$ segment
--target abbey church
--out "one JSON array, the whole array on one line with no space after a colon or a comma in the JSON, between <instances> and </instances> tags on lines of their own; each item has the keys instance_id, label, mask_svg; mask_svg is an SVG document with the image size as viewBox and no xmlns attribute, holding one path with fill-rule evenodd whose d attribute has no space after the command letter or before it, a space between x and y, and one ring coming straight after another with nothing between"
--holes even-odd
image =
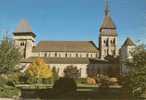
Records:
<instances>
[{"instance_id":1,"label":"abbey church","mask_svg":"<svg viewBox=\"0 0 146 100\"><path fill-rule=\"evenodd\" d=\"M122 46L121 48L118 48L117 43L118 45L118 39L117 41L118 35L116 26L113 21L109 11L108 2L106 2L104 19L99 29L100 34L99 35L99 46L98 46L92 41L40 41L39 43L35 44L35 39L37 35L32 30L27 21L23 20L20 23L13 34L14 36L14 42L15 46L19 48L23 57L22 62L21 60L21 65L24 69L25 71L31 62L32 63L36 58L40 57L52 68L56 67L54 68L57 70L60 77L64 76L64 69L68 66L73 66L80 70L80 77L85 79L88 75L88 73L98 72L101 73L106 73L111 68L113 64L112 64L104 58L109 55L110 55L114 57L121 56L119 57L123 60L130 59L131 55L129 53L132 48L134 48L135 44L133 42L129 37ZM118 66L120 70L119 73L124 72L125 72L126 68L124 67Z\"/></svg>"}]
</instances>

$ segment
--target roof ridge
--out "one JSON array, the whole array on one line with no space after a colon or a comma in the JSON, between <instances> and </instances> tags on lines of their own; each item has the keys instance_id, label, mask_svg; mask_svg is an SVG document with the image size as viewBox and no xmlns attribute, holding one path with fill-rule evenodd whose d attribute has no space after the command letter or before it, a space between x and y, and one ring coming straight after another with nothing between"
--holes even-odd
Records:
<instances>
[{"instance_id":1,"label":"roof ridge","mask_svg":"<svg viewBox=\"0 0 146 100\"><path fill-rule=\"evenodd\" d=\"M72 51L70 52L74 51L78 51L89 52L97 52L98 50L98 49L93 41L40 41L37 45L35 49L34 47L34 50L39 51Z\"/></svg>"},{"instance_id":2,"label":"roof ridge","mask_svg":"<svg viewBox=\"0 0 146 100\"><path fill-rule=\"evenodd\" d=\"M127 38L122 46L122 47L127 46L134 46L135 44L130 37L127 37Z\"/></svg>"},{"instance_id":3,"label":"roof ridge","mask_svg":"<svg viewBox=\"0 0 146 100\"><path fill-rule=\"evenodd\" d=\"M82 41L78 40L79 41L73 40L68 40L70 41L66 40L42 40L39 42L94 42L92 41L86 41L82 40L84 41L80 40Z\"/></svg>"}]
</instances>

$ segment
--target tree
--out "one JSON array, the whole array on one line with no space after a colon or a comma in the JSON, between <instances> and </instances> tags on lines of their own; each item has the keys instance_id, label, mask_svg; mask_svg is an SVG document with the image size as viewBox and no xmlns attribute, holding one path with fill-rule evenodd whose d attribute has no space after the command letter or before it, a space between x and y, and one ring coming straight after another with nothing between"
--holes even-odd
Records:
<instances>
[{"instance_id":1,"label":"tree","mask_svg":"<svg viewBox=\"0 0 146 100\"><path fill-rule=\"evenodd\" d=\"M53 86L54 92L59 92L55 94L60 94L64 92L64 93L67 92L65 93L70 92L71 92L71 93L76 91L77 87L76 83L73 78L66 77L60 78L57 80L56 80Z\"/></svg>"},{"instance_id":2,"label":"tree","mask_svg":"<svg viewBox=\"0 0 146 100\"><path fill-rule=\"evenodd\" d=\"M77 69L77 67L72 66L68 66L64 69L64 73L65 75L64 74L65 77L74 78L75 79L80 77L80 70Z\"/></svg>"},{"instance_id":3,"label":"tree","mask_svg":"<svg viewBox=\"0 0 146 100\"><path fill-rule=\"evenodd\" d=\"M128 88L130 92L131 93L137 96L139 96L145 92L146 90L146 50L144 45L140 45L138 46L137 46L131 54L132 54L133 58L134 59L127 61L129 62L126 62L127 67L128 65L128 74L126 78L126 81L125 86L128 87Z\"/></svg>"},{"instance_id":4,"label":"tree","mask_svg":"<svg viewBox=\"0 0 146 100\"><path fill-rule=\"evenodd\" d=\"M36 80L36 82L39 82L40 79L47 79L52 77L52 71L49 67L44 61L43 59L39 58L38 58L31 64L30 65L26 71L26 74L30 77Z\"/></svg>"},{"instance_id":5,"label":"tree","mask_svg":"<svg viewBox=\"0 0 146 100\"><path fill-rule=\"evenodd\" d=\"M0 74L8 74L12 73L17 70L16 65L18 65L20 62L22 56L21 55L18 49L13 46L13 42L7 38L6 38L2 40L0 46Z\"/></svg>"},{"instance_id":6,"label":"tree","mask_svg":"<svg viewBox=\"0 0 146 100\"><path fill-rule=\"evenodd\" d=\"M8 39L8 37L7 37L3 39L0 44L0 97L11 97L15 95L18 95L19 91L16 87L15 89L15 83L18 82L18 75L17 70L18 72L19 68L17 68L17 66L20 62L22 56L20 55L22 54L20 54L18 49L14 47L13 42L12 40Z\"/></svg>"},{"instance_id":7,"label":"tree","mask_svg":"<svg viewBox=\"0 0 146 100\"><path fill-rule=\"evenodd\" d=\"M105 57L105 59L112 63L118 64L120 61L119 60L119 56L115 57L111 55L109 55Z\"/></svg>"}]
</instances>

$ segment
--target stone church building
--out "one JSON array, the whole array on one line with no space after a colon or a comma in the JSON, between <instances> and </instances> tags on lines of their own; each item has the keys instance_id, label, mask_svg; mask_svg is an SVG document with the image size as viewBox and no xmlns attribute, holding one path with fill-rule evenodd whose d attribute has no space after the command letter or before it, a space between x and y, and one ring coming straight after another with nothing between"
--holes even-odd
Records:
<instances>
[{"instance_id":1,"label":"stone church building","mask_svg":"<svg viewBox=\"0 0 146 100\"><path fill-rule=\"evenodd\" d=\"M37 35L32 30L27 21L23 20L20 23L13 34L14 36L14 42L15 46L19 48L23 57L22 61L21 62L22 67L24 67L23 71L25 71L30 63L32 63L35 59L39 57L45 60L45 61L51 68L55 67L58 72L59 76L64 76L64 69L68 66L73 66L80 70L80 76L81 78L85 78L88 76L88 72L92 73L93 72L106 73L111 66L113 65L106 60L104 58L109 55L116 57L120 55L119 50L117 46L118 39L118 34L116 30L117 29L111 17L108 5L106 1L105 13L103 22L99 29L100 34L99 35L99 47L97 47L95 43L92 41L41 41L37 44L35 44L35 39ZM127 59L129 55L128 54L129 47L133 46L134 44L129 38L128 39L121 48L122 52L121 54L122 59Z\"/></svg>"}]
</instances>

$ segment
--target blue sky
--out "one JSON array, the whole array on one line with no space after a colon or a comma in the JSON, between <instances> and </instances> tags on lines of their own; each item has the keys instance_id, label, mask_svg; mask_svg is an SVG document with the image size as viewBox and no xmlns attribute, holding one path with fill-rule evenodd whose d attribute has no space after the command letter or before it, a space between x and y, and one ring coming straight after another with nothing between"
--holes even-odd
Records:
<instances>
[{"instance_id":1,"label":"blue sky","mask_svg":"<svg viewBox=\"0 0 146 100\"><path fill-rule=\"evenodd\" d=\"M98 46L99 29L104 17L104 0L0 0L0 26L1 38L2 36L2 32L9 31L9 35L11 35L11 32L15 31L16 28L21 19L25 19L28 20L33 30L37 35L36 41L45 40L83 40L81 41L91 40L95 42ZM113 20L117 27L118 35L119 33L118 40L119 46L125 41L126 37L131 37L134 41L141 40L142 42L146 42L146 0L109 0L110 4L111 15Z\"/></svg>"}]
</instances>

